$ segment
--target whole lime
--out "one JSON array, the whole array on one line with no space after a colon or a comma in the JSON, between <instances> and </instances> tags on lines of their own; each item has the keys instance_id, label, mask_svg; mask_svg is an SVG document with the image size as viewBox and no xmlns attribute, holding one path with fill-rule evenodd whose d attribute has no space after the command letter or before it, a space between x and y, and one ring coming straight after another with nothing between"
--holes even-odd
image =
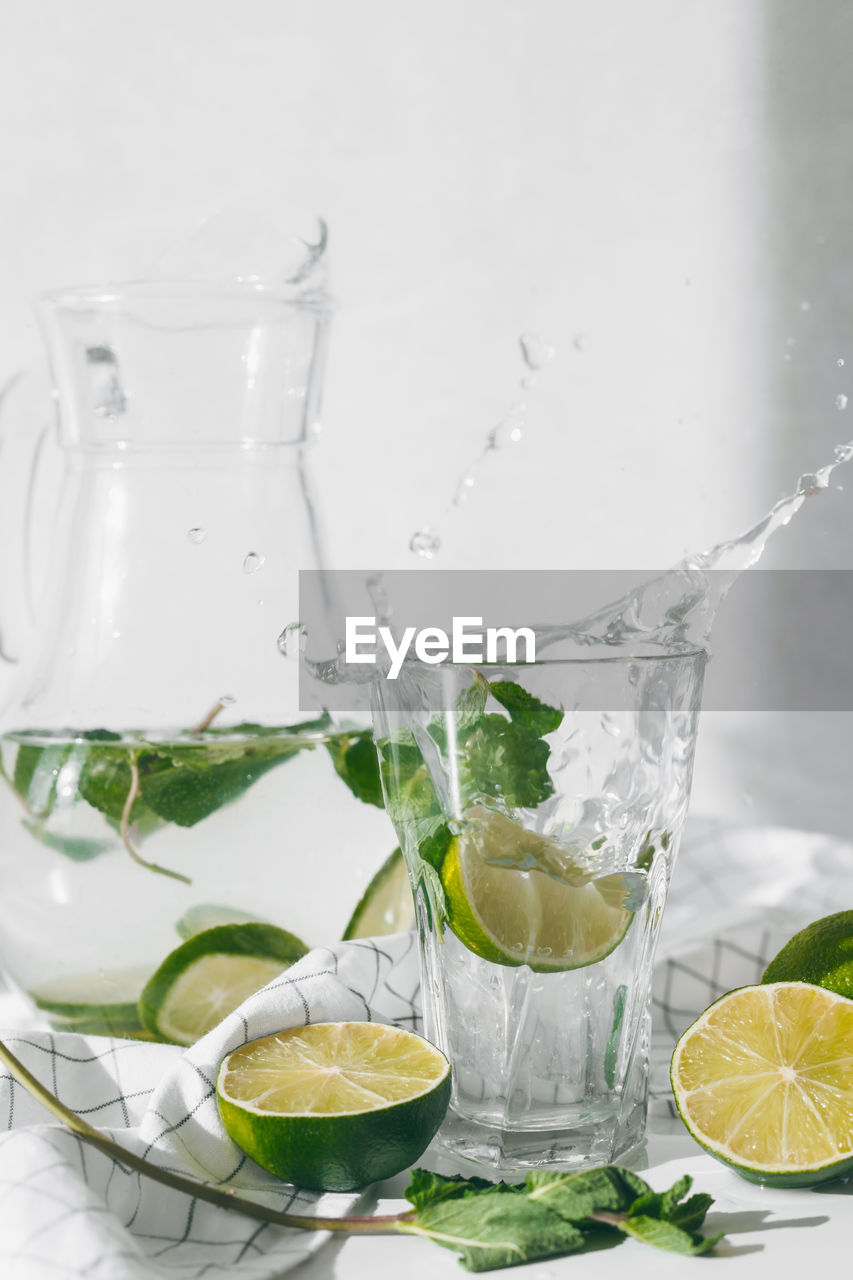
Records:
<instances>
[{"instance_id":1,"label":"whole lime","mask_svg":"<svg viewBox=\"0 0 853 1280\"><path fill-rule=\"evenodd\" d=\"M795 981L811 983L853 999L853 911L844 911L823 918L811 924L792 937L768 966L761 980L765 983Z\"/></svg>"}]
</instances>

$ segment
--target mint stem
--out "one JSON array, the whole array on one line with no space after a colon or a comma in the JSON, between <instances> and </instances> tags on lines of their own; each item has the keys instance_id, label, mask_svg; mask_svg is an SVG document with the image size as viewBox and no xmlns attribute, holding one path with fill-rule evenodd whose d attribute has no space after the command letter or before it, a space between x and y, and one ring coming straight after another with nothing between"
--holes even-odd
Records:
<instances>
[{"instance_id":1,"label":"mint stem","mask_svg":"<svg viewBox=\"0 0 853 1280\"><path fill-rule=\"evenodd\" d=\"M226 705L221 699L218 699L201 721L189 732L192 734L202 734L207 730Z\"/></svg>"},{"instance_id":2,"label":"mint stem","mask_svg":"<svg viewBox=\"0 0 853 1280\"><path fill-rule=\"evenodd\" d=\"M415 1216L411 1211L397 1215L331 1218L285 1213L239 1196L233 1190L222 1190L161 1168L136 1155L105 1136L68 1108L30 1073L0 1039L0 1059L7 1067L15 1080L44 1106L73 1133L122 1165L171 1189L256 1219L295 1229L371 1234L383 1234L405 1230L405 1225Z\"/></svg>"},{"instance_id":3,"label":"mint stem","mask_svg":"<svg viewBox=\"0 0 853 1280\"><path fill-rule=\"evenodd\" d=\"M147 860L143 859L134 846L130 838L130 821L133 804L140 793L138 764L136 756L132 755L129 760L131 775L131 785L124 803L120 824L120 835L125 848L135 862L139 865L151 871L180 881L188 885L192 883L190 878L176 871L166 868Z\"/></svg>"}]
</instances>

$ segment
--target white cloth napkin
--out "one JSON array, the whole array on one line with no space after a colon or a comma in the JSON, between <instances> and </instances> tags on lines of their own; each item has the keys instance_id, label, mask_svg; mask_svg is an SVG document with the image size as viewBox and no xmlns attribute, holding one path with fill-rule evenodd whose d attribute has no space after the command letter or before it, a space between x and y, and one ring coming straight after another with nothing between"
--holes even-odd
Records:
<instances>
[{"instance_id":1,"label":"white cloth napkin","mask_svg":"<svg viewBox=\"0 0 853 1280\"><path fill-rule=\"evenodd\" d=\"M254 1037L311 1021L367 1018L419 1029L419 978L414 936L406 934L315 950L255 996L189 1050L130 1041L45 1032L19 1022L2 1036L14 1053L69 1106L123 1145L162 1165L203 1180L224 1184L284 1209L339 1217L351 1209L355 1195L311 1195L280 1183L249 1162L223 1132L213 1091L218 1064L225 1054ZM0 1069L0 1274L4 1280L145 1280L226 1276L270 1280L307 1257L326 1237L262 1224L172 1192L125 1169L52 1122L49 1114ZM710 1001L730 988L759 980L766 963L792 933L811 920L853 904L853 848L832 838L776 829L732 829L694 821L679 858L666 915L654 985L651 1098L652 1116L671 1112L667 1065L676 1037Z\"/></svg>"}]
</instances>

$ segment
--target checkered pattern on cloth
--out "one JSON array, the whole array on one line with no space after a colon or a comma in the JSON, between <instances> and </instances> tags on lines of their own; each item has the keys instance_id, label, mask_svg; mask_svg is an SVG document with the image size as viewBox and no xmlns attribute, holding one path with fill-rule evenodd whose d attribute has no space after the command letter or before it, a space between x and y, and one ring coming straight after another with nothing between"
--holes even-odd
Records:
<instances>
[{"instance_id":1,"label":"checkered pattern on cloth","mask_svg":"<svg viewBox=\"0 0 853 1280\"><path fill-rule=\"evenodd\" d=\"M122 1143L159 1164L246 1192L282 1209L341 1216L351 1208L354 1196L313 1196L284 1186L250 1164L223 1132L215 1105L215 1068L225 1053L257 1036L310 1021L366 1018L419 1028L417 956L412 935L398 936L316 950L251 999L188 1052L167 1046L27 1030L4 1036L14 1053L68 1105ZM128 1171L47 1120L47 1113L7 1076L0 1074L0 1274L4 1280L145 1280L226 1276L270 1280L307 1257L324 1239L319 1234L289 1231L242 1218L169 1191ZM675 1039L703 1008L728 989L758 980L767 962L793 932L815 918L853 903L853 848L834 839L779 829L734 829L695 821L688 829L673 881L653 988L651 1111L662 1118L672 1110L667 1067Z\"/></svg>"}]
</instances>

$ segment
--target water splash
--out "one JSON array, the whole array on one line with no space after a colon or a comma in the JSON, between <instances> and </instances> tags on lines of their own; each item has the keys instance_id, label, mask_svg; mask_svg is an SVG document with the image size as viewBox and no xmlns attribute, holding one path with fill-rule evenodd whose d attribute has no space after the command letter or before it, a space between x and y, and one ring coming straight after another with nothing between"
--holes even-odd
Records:
<instances>
[{"instance_id":1,"label":"water splash","mask_svg":"<svg viewBox=\"0 0 853 1280\"><path fill-rule=\"evenodd\" d=\"M280 653L286 657L291 656L294 652L302 650L307 639L307 630L300 621L295 621L288 624L277 637L277 646Z\"/></svg>"},{"instance_id":2,"label":"water splash","mask_svg":"<svg viewBox=\"0 0 853 1280\"><path fill-rule=\"evenodd\" d=\"M520 391L501 420L489 430L478 454L458 476L448 503L444 508L443 517L464 505L480 481L480 473L493 454L509 446L517 445L523 438L527 422L528 404L525 394L537 387L540 372L550 364L556 355L556 348L537 333L523 332L518 340L525 372L518 383ZM442 539L428 524L415 531L409 542L409 549L421 558L432 559L441 549ZM580 351L579 339L582 335L577 335L573 344Z\"/></svg>"},{"instance_id":3,"label":"water splash","mask_svg":"<svg viewBox=\"0 0 853 1280\"><path fill-rule=\"evenodd\" d=\"M187 537L190 542L195 545L199 545L203 543L207 536L207 531L202 527L193 527L188 530Z\"/></svg>"},{"instance_id":4,"label":"water splash","mask_svg":"<svg viewBox=\"0 0 853 1280\"><path fill-rule=\"evenodd\" d=\"M667 572L648 581L619 600L568 626L550 629L538 649L569 640L578 645L639 646L676 653L695 648L708 649L711 629L716 612L736 578L759 561L771 536L788 524L808 498L825 491L836 468L853 460L853 441L835 446L834 461L800 477L793 492L778 500L762 519L735 538L718 543L707 551L686 557Z\"/></svg>"},{"instance_id":5,"label":"water splash","mask_svg":"<svg viewBox=\"0 0 853 1280\"><path fill-rule=\"evenodd\" d=\"M244 558L242 566L243 572L249 575L255 574L262 569L265 562L265 557L251 550Z\"/></svg>"},{"instance_id":6,"label":"water splash","mask_svg":"<svg viewBox=\"0 0 853 1280\"><path fill-rule=\"evenodd\" d=\"M848 395L841 393L835 397L835 406L837 410L842 411L846 409L848 404Z\"/></svg>"}]
</instances>

